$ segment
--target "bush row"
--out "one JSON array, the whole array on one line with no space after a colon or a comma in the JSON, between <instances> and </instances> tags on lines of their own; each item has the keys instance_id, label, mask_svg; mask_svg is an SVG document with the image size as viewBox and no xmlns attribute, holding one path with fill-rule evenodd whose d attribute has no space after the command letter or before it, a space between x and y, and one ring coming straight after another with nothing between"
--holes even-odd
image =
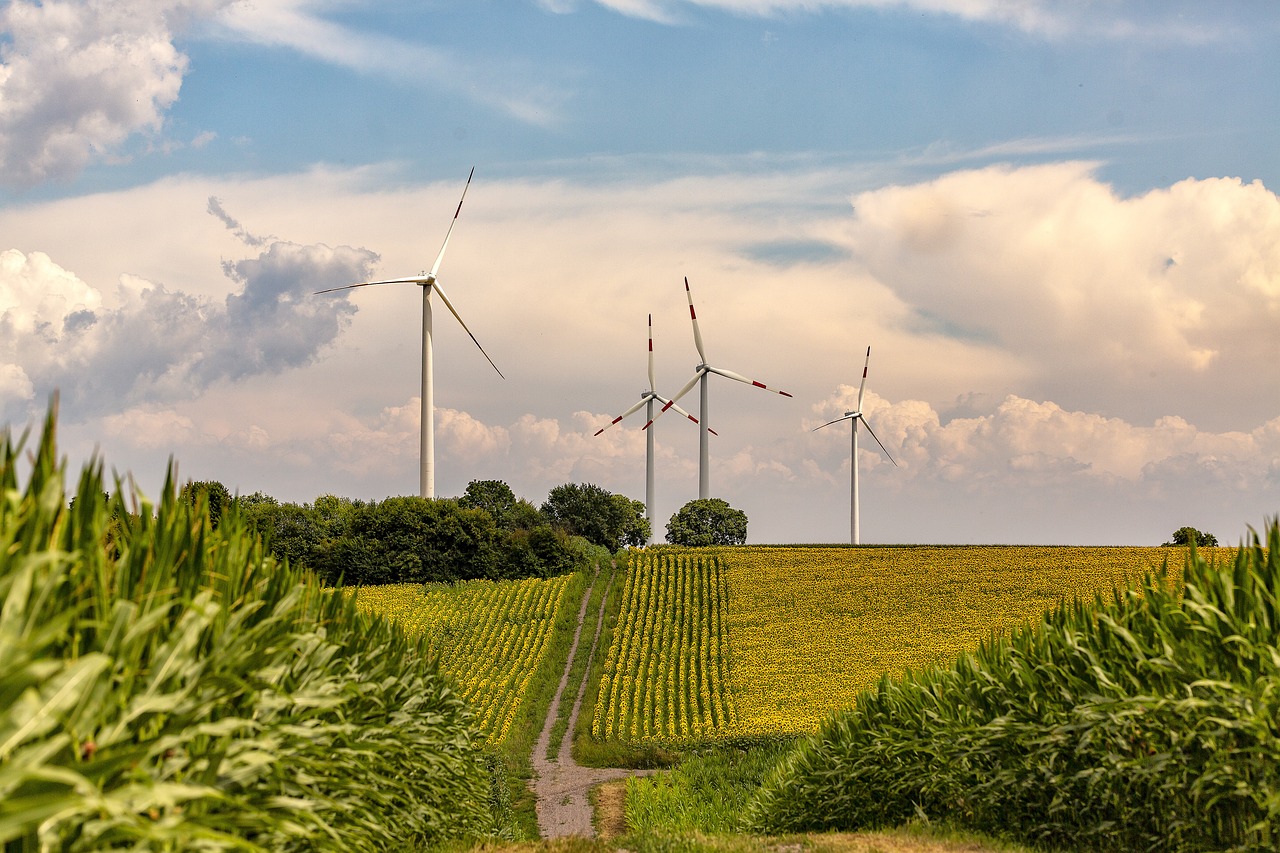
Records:
<instances>
[{"instance_id":1,"label":"bush row","mask_svg":"<svg viewBox=\"0 0 1280 853\"><path fill-rule=\"evenodd\" d=\"M275 559L311 569L331 584L366 585L557 576L586 567L593 546L615 551L628 544L641 545L649 533L643 505L590 484L567 484L553 488L541 509L519 498L500 480L473 481L459 499L392 498L369 502L326 495L309 504L282 503L260 492L234 499L219 481L188 482L181 491L187 502L206 501L215 528L225 507L236 506L252 528L260 532Z\"/></svg>"}]
</instances>

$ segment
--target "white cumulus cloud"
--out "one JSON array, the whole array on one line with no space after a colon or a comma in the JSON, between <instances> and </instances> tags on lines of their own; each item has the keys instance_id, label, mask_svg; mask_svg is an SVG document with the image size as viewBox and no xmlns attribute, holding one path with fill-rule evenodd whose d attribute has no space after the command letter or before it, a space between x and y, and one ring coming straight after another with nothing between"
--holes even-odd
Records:
<instances>
[{"instance_id":1,"label":"white cumulus cloud","mask_svg":"<svg viewBox=\"0 0 1280 853\"><path fill-rule=\"evenodd\" d=\"M158 133L164 122L164 113L176 102L189 59L174 45L175 34L193 18L206 16L231 0L151 0L123 3L112 0L12 0L0 10L0 54L0 182L24 188L49 179L65 179L78 173L92 158L112 155L133 133Z\"/></svg>"},{"instance_id":2,"label":"white cumulus cloud","mask_svg":"<svg viewBox=\"0 0 1280 853\"><path fill-rule=\"evenodd\" d=\"M922 184L888 187L856 195L848 245L869 271L915 311L919 330L1004 351L1026 371L1021 384L1009 390L1135 418L1171 412L1220 422L1226 414L1255 421L1273 411L1272 401L1280 397L1280 372L1259 369L1280 359L1280 265L1280 198L1260 183L1231 178L1191 179L1132 197L1122 197L1095 176L1090 164L1069 163L1021 168L996 167L956 172Z\"/></svg>"}]
</instances>

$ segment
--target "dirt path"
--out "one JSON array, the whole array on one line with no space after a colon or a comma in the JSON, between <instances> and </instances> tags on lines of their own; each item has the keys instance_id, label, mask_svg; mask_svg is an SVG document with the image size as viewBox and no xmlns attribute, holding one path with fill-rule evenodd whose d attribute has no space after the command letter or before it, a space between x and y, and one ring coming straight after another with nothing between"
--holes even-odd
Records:
<instances>
[{"instance_id":1,"label":"dirt path","mask_svg":"<svg viewBox=\"0 0 1280 853\"><path fill-rule=\"evenodd\" d=\"M587 837L595 837L588 791L597 785L633 775L649 775L654 771L641 771L618 768L588 768L577 764L572 758L572 740L588 682L585 672L570 714L567 731L561 741L556 759L550 760L546 758L551 736L576 655L592 592L599 577L599 570L584 595L574 636L561 680L549 708L545 723L532 755L531 762L535 775L532 786L536 796L539 831L542 838L553 838L572 835ZM601 597L590 649L587 653L588 661L593 656L601 633L608 590Z\"/></svg>"}]
</instances>

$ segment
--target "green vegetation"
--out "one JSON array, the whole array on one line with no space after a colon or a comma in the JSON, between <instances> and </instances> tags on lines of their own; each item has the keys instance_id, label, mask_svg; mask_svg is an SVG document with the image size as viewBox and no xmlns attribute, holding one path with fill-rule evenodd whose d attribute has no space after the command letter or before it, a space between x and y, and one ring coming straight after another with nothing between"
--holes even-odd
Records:
<instances>
[{"instance_id":1,"label":"green vegetation","mask_svg":"<svg viewBox=\"0 0 1280 853\"><path fill-rule=\"evenodd\" d=\"M516 501L513 494L507 506L490 490L455 499L427 499L411 496L368 502L324 495L311 505L280 504L259 492L236 501L277 558L315 571L330 583L352 585L442 582L475 579L500 579L555 576L586 567L586 543L549 524L526 502Z\"/></svg>"},{"instance_id":2,"label":"green vegetation","mask_svg":"<svg viewBox=\"0 0 1280 853\"><path fill-rule=\"evenodd\" d=\"M7 436L0 443L0 841L9 849L407 850L536 836L529 758L566 659L588 574L563 571L600 563L554 741L568 735L568 711L580 684L587 695L574 733L574 756L585 765L677 766L626 785L626 847L642 850L996 850L1020 843L1065 850L1272 850L1278 845L1280 725L1280 522L1242 549L1196 550L1209 535L1184 527L1186 570L1134 576L1170 552L1159 549L941 548L658 548L619 554L622 568L578 533L621 543L639 537L636 502L591 486L559 486L540 512L499 481L474 481L460 500L363 502L328 496L302 508L257 495L232 500L216 481L165 486L157 502L133 507L105 491L101 463L87 466L68 504L51 415L33 454ZM452 580L333 594L307 567L349 579ZM800 835L834 829L893 833L870 835ZM603 628L593 655L588 641L599 617ZM559 849L604 849L584 840Z\"/></svg>"},{"instance_id":3,"label":"green vegetation","mask_svg":"<svg viewBox=\"0 0 1280 853\"><path fill-rule=\"evenodd\" d=\"M666 542L676 545L691 547L742 545L746 540L748 519L745 513L732 507L722 499L710 498L689 501L671 517L666 526Z\"/></svg>"},{"instance_id":4,"label":"green vegetation","mask_svg":"<svg viewBox=\"0 0 1280 853\"><path fill-rule=\"evenodd\" d=\"M73 507L67 504L51 412L21 484L22 440L0 442L0 837L12 849L384 850L412 848L455 836L485 834L492 824L490 760L482 752L464 703L438 673L421 640L410 639L385 620L364 614L301 570L276 564L262 549L233 503L213 530L203 498L190 506L168 482L155 505L144 502L131 513L120 496L105 498L100 463L82 471Z\"/></svg>"},{"instance_id":5,"label":"green vegetation","mask_svg":"<svg viewBox=\"0 0 1280 853\"><path fill-rule=\"evenodd\" d=\"M917 815L1040 844L1095 850L1275 850L1280 788L1275 768L1280 749L1280 647L1280 525L1271 523L1265 550L1257 536L1228 563L1213 565L1192 551L1183 575L1184 595L1163 577L1149 575L1138 590L1061 607L1033 626L987 643L948 669L933 669L898 680L886 678L786 759L767 781L751 814L754 827L769 832L899 825Z\"/></svg>"},{"instance_id":6,"label":"green vegetation","mask_svg":"<svg viewBox=\"0 0 1280 853\"><path fill-rule=\"evenodd\" d=\"M1193 527L1186 526L1178 529L1172 534L1171 541L1164 543L1164 547L1179 546L1194 546L1199 548L1212 547L1217 547L1218 541L1214 535L1209 533L1200 531Z\"/></svg>"},{"instance_id":7,"label":"green vegetation","mask_svg":"<svg viewBox=\"0 0 1280 853\"><path fill-rule=\"evenodd\" d=\"M709 834L744 833L750 831L745 822L748 808L759 791L761 780L794 745L793 739L781 738L774 741L747 749L733 746L716 747L688 753L676 768L650 777L628 779L626 783L626 824L629 831L635 833L682 833L699 832Z\"/></svg>"},{"instance_id":8,"label":"green vegetation","mask_svg":"<svg viewBox=\"0 0 1280 853\"><path fill-rule=\"evenodd\" d=\"M643 503L609 491L592 484L565 484L553 488L541 508L542 515L554 526L613 552L628 546L641 546L648 540L650 528Z\"/></svg>"}]
</instances>

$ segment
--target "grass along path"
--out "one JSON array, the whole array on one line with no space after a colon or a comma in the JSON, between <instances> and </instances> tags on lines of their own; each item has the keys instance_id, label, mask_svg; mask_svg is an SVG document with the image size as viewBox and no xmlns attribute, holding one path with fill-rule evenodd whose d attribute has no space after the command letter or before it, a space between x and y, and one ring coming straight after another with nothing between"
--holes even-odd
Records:
<instances>
[{"instance_id":1,"label":"grass along path","mask_svg":"<svg viewBox=\"0 0 1280 853\"><path fill-rule=\"evenodd\" d=\"M594 837L593 808L588 796L591 789L602 783L652 772L618 768L588 768L575 763L572 754L572 737L563 737L555 760L547 757L551 736L559 715L559 710L578 649L594 586L599 578L598 566L590 587L584 592L573 639L562 677L549 707L542 731L531 756L534 778L532 785L537 801L538 826L541 837L549 839L569 836ZM574 732L588 682L585 673L568 720L568 732ZM588 660L594 655L602 624L608 595L601 596ZM615 573L610 572L610 584Z\"/></svg>"}]
</instances>

